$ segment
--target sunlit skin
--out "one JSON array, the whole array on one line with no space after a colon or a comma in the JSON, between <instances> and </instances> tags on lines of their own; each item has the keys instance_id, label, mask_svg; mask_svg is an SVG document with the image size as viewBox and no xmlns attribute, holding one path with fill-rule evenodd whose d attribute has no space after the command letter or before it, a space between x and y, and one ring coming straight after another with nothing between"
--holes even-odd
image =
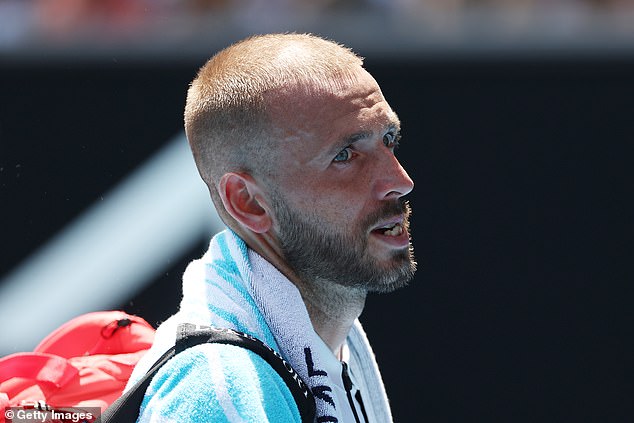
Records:
<instances>
[{"instance_id":1,"label":"sunlit skin","mask_svg":"<svg viewBox=\"0 0 634 423\"><path fill-rule=\"evenodd\" d=\"M355 71L356 81L336 90L323 91L308 98L296 89L270 93L267 98L267 111L278 129L279 142L278 162L272 175L261 177L240 173L225 174L219 183L219 191L228 212L240 224L237 229L248 245L274 265L297 286L301 293L316 331L334 353L338 352L354 321L362 312L369 288L321 278L305 278L288 264L279 241L280 223L275 212L273 196L280 195L289 209L311 221L320 222L326 231L357 237L352 243L362 252L364 260L379 271L388 270L404 262L410 247L407 225L401 235L387 236L376 229L389 223L403 222L405 218L401 208L396 206L401 198L413 189L413 183L394 155L400 124L396 115L385 100L376 81L360 67ZM271 189L271 183L275 186L276 195Z\"/></svg>"},{"instance_id":2,"label":"sunlit skin","mask_svg":"<svg viewBox=\"0 0 634 423\"><path fill-rule=\"evenodd\" d=\"M275 120L283 122L288 134L283 144L278 174L279 185L284 187L284 196L295 210L318 213L327 220L344 228L354 224L381 207L381 202L394 201L412 191L413 183L394 155L394 144L385 145L385 137L395 139L399 133L400 122L385 100L376 81L367 72L359 70L359 82L345 90L321 96L318 101L308 101L294 96L292 92L276 97L269 109ZM370 247L374 256L380 260L389 260L393 249L375 237L370 237Z\"/></svg>"}]
</instances>

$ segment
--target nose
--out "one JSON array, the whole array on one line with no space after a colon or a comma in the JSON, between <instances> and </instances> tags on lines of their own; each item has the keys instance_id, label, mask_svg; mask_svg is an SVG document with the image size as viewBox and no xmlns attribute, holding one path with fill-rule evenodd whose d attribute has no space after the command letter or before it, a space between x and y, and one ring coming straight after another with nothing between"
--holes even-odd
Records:
<instances>
[{"instance_id":1,"label":"nose","mask_svg":"<svg viewBox=\"0 0 634 423\"><path fill-rule=\"evenodd\" d=\"M379 166L377 170L376 189L376 193L379 200L392 199L397 199L410 193L414 187L414 183L400 163L394 154L390 152L386 152L386 156L381 159L385 164L384 166Z\"/></svg>"}]
</instances>

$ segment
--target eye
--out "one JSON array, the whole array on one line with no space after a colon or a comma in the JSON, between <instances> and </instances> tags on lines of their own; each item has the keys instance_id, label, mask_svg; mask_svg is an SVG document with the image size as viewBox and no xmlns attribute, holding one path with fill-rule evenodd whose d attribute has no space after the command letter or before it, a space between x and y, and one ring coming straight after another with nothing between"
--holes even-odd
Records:
<instances>
[{"instance_id":1,"label":"eye","mask_svg":"<svg viewBox=\"0 0 634 423\"><path fill-rule=\"evenodd\" d=\"M333 160L333 162L337 162L341 163L342 162L346 162L352 159L353 154L351 148L347 147L341 151L337 154Z\"/></svg>"},{"instance_id":2,"label":"eye","mask_svg":"<svg viewBox=\"0 0 634 423\"><path fill-rule=\"evenodd\" d=\"M386 147L394 149L398 147L400 138L400 133L389 132L385 134L383 138L383 142Z\"/></svg>"}]
</instances>

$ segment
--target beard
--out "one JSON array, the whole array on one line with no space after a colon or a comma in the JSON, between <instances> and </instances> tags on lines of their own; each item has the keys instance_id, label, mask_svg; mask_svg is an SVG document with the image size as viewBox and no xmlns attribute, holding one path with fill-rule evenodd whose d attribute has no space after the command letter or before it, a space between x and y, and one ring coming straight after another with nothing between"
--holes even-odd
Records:
<instances>
[{"instance_id":1,"label":"beard","mask_svg":"<svg viewBox=\"0 0 634 423\"><path fill-rule=\"evenodd\" d=\"M322 217L313 213L298 212L291 208L278 192L273 194L272 206L277 219L276 229L282 253L286 262L303 281L329 281L343 286L361 289L367 292L387 293L407 285L416 271L416 267L411 240L408 247L394 251L388 259L380 259L371 255L369 249L369 230L381 220L400 214L404 215L403 229L409 231L409 217L411 209L408 203L400 201L387 203L353 227L332 224Z\"/></svg>"}]
</instances>

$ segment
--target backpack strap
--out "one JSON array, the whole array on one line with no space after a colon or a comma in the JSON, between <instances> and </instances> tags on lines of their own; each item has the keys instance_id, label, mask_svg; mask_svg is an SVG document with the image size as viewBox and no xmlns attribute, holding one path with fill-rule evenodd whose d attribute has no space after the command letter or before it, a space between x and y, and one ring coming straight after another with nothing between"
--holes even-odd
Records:
<instances>
[{"instance_id":1,"label":"backpack strap","mask_svg":"<svg viewBox=\"0 0 634 423\"><path fill-rule=\"evenodd\" d=\"M257 354L267 362L280 376L286 384L293 396L301 416L302 422L313 422L316 413L314 398L310 390L288 362L284 360L280 354L258 339L250 335L229 329L224 329L207 326L198 326L188 323L178 325L175 345L162 355L141 379L104 411L101 419L102 423L132 423L136 422L145 393L153 377L163 365L177 354L193 346L208 343L217 343L238 346L249 350Z\"/></svg>"}]
</instances>

